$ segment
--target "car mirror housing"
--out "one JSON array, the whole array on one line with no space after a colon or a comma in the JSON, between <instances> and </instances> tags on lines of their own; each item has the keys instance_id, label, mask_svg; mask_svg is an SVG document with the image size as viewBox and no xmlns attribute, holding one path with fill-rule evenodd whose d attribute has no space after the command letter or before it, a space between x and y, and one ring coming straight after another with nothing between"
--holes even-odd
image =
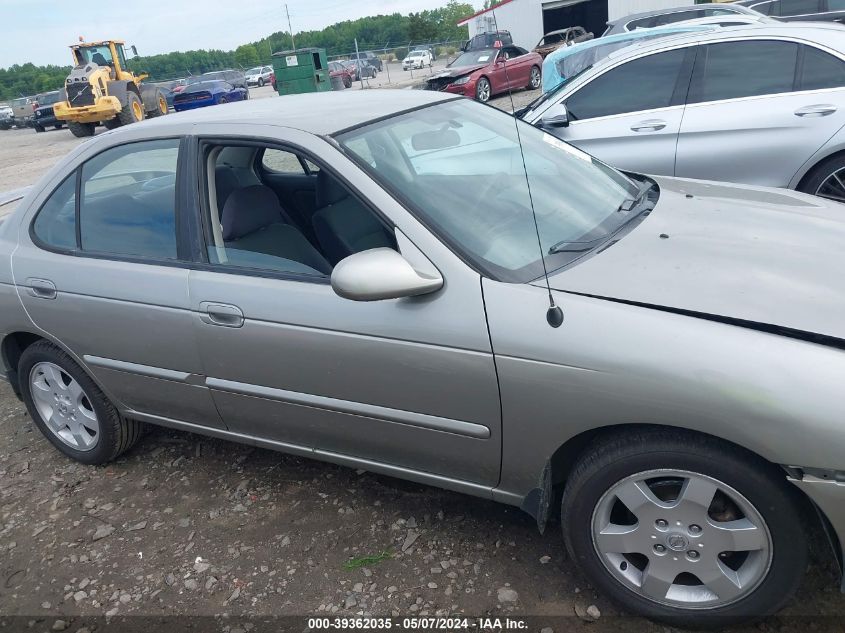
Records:
<instances>
[{"instance_id":1,"label":"car mirror housing","mask_svg":"<svg viewBox=\"0 0 845 633\"><path fill-rule=\"evenodd\" d=\"M390 248L377 248L356 253L345 258L334 267L331 277L331 285L336 294L344 298L356 301L374 301L423 295L439 290L443 285L443 277L438 273L422 273L416 270L401 254Z\"/></svg>"},{"instance_id":2,"label":"car mirror housing","mask_svg":"<svg viewBox=\"0 0 845 633\"><path fill-rule=\"evenodd\" d=\"M558 113L554 115L542 118L539 123L539 127L544 128L557 128L568 127L570 123L569 117L565 107L561 103Z\"/></svg>"}]
</instances>

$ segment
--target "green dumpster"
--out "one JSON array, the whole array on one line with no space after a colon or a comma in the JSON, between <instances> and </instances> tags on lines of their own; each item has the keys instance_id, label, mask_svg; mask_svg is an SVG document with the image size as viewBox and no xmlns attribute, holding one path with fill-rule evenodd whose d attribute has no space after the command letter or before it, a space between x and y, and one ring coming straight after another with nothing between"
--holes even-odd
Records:
<instances>
[{"instance_id":1,"label":"green dumpster","mask_svg":"<svg viewBox=\"0 0 845 633\"><path fill-rule=\"evenodd\" d=\"M276 80L277 92L281 95L326 91L332 90L325 49L315 48L305 48L293 51L284 51L273 53L272 59Z\"/></svg>"}]
</instances>

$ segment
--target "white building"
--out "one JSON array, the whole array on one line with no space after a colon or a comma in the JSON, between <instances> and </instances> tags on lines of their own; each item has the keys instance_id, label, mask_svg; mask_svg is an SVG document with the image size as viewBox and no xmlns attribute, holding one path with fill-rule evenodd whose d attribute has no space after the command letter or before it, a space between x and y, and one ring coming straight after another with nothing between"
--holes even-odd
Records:
<instances>
[{"instance_id":1,"label":"white building","mask_svg":"<svg viewBox=\"0 0 845 633\"><path fill-rule=\"evenodd\" d=\"M516 45L531 50L547 32L580 25L598 37L604 32L607 22L633 13L693 4L695 0L504 0L489 9L480 11L459 21L459 26L468 26L470 38L478 34L499 30L509 30Z\"/></svg>"}]
</instances>

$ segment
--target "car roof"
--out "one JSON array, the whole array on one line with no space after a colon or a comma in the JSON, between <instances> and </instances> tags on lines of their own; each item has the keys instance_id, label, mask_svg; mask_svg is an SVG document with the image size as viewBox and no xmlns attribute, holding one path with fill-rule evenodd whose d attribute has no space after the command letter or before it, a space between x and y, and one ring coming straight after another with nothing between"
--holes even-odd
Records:
<instances>
[{"instance_id":1,"label":"car roof","mask_svg":"<svg viewBox=\"0 0 845 633\"><path fill-rule=\"evenodd\" d=\"M333 91L257 99L228 104L222 108L205 108L156 118L109 132L112 137L142 125L153 135L162 132L188 133L172 129L184 127L188 132L194 123L212 124L221 123L259 123L294 128L317 135L329 135L423 106L455 99L454 95L435 91L390 89L373 89L362 91Z\"/></svg>"},{"instance_id":2,"label":"car roof","mask_svg":"<svg viewBox=\"0 0 845 633\"><path fill-rule=\"evenodd\" d=\"M667 14L683 11L707 9L708 8L715 8L742 13L753 13L753 10L747 8L736 3L704 3L698 4L659 9L627 15L612 21L607 22L608 26L623 24L642 18Z\"/></svg>"}]
</instances>

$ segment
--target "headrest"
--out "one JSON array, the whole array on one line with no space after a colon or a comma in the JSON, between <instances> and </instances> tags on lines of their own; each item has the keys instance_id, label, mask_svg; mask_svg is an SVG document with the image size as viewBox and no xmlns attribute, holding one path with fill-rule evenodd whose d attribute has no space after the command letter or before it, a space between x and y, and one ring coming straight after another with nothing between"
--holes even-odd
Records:
<instances>
[{"instance_id":1,"label":"headrest","mask_svg":"<svg viewBox=\"0 0 845 633\"><path fill-rule=\"evenodd\" d=\"M280 202L273 190L263 185L254 185L239 189L231 193L225 203L222 214L222 229L224 241L235 240L250 234L274 223L280 223L284 221L284 215Z\"/></svg>"},{"instance_id":2,"label":"headrest","mask_svg":"<svg viewBox=\"0 0 845 633\"><path fill-rule=\"evenodd\" d=\"M318 174L317 178L316 193L316 205L318 209L326 207L336 203L348 197L348 192L335 178L326 172L321 170Z\"/></svg>"}]
</instances>

